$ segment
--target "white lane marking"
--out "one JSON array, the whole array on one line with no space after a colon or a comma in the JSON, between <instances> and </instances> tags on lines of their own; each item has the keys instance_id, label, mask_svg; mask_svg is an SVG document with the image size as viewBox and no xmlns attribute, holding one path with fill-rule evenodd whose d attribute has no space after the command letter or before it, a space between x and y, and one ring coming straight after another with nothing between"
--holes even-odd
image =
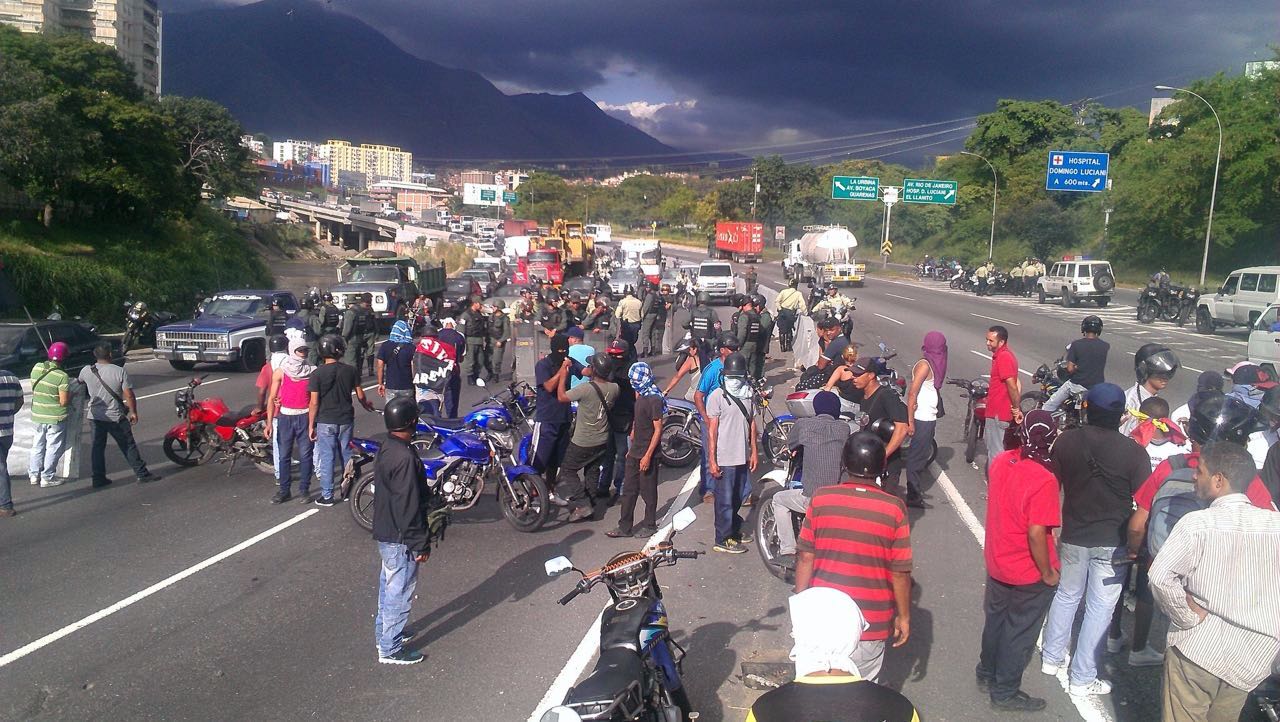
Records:
<instances>
[{"instance_id":1,"label":"white lane marking","mask_svg":"<svg viewBox=\"0 0 1280 722\"><path fill-rule=\"evenodd\" d=\"M253 545L278 533L321 511L313 508L252 537L230 548L111 605L0 657L0 667L5 666L127 607L228 558Z\"/></svg>"},{"instance_id":2,"label":"white lane marking","mask_svg":"<svg viewBox=\"0 0 1280 722\"><path fill-rule=\"evenodd\" d=\"M878 317L884 319L899 325L905 325L904 323L896 319L877 313L872 314Z\"/></svg>"},{"instance_id":3,"label":"white lane marking","mask_svg":"<svg viewBox=\"0 0 1280 722\"><path fill-rule=\"evenodd\" d=\"M1014 322L994 317L987 316L980 314L970 313L969 315L976 317L999 322L1005 324L1016 326L1020 326L1021 324Z\"/></svg>"},{"instance_id":4,"label":"white lane marking","mask_svg":"<svg viewBox=\"0 0 1280 722\"><path fill-rule=\"evenodd\" d=\"M1203 370L1188 366L1184 365L1183 364L1183 368L1189 371L1191 371L1197 373L1203 373Z\"/></svg>"},{"instance_id":5,"label":"white lane marking","mask_svg":"<svg viewBox=\"0 0 1280 722\"><path fill-rule=\"evenodd\" d=\"M985 529L944 470L939 469L937 480L962 521L974 537L980 548L985 549ZM1069 694L1069 682L1065 665L1057 676L1058 681L1084 722L1112 722L1112 717L1102 702L1096 697L1079 697ZM1038 637L1036 645L1040 649L1043 641Z\"/></svg>"},{"instance_id":6,"label":"white lane marking","mask_svg":"<svg viewBox=\"0 0 1280 722\"><path fill-rule=\"evenodd\" d=\"M571 656L554 680L535 709L528 718L529 722L538 722L547 710L562 703L569 689L577 680L598 649L599 639L599 629L606 604L598 614ZM670 529L670 520L674 513L682 509L697 486L701 471L697 468L691 472L659 529L648 541L644 547L649 548L668 536Z\"/></svg>"},{"instance_id":7,"label":"white lane marking","mask_svg":"<svg viewBox=\"0 0 1280 722\"><path fill-rule=\"evenodd\" d=\"M988 354L978 351L974 350L970 350L970 352L981 357L991 360L992 356ZM1033 374L1023 369L1019 368L1019 372L1029 377L1033 376Z\"/></svg>"},{"instance_id":8,"label":"white lane marking","mask_svg":"<svg viewBox=\"0 0 1280 722\"><path fill-rule=\"evenodd\" d=\"M890 296L892 297L910 301L915 301L916 299L886 292L884 295Z\"/></svg>"},{"instance_id":9,"label":"white lane marking","mask_svg":"<svg viewBox=\"0 0 1280 722\"><path fill-rule=\"evenodd\" d=\"M172 394L186 387L186 386L163 391L157 392L141 396L136 396L137 400L142 400L165 395ZM229 380L229 377L223 377L201 382L200 386L206 386L224 381Z\"/></svg>"}]
</instances>

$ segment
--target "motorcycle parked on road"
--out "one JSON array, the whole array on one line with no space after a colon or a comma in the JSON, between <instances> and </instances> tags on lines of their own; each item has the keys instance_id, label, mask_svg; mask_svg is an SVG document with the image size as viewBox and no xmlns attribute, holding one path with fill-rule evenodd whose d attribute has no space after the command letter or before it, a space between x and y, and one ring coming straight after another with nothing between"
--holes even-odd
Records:
<instances>
[{"instance_id":1,"label":"motorcycle parked on road","mask_svg":"<svg viewBox=\"0 0 1280 722\"><path fill-rule=\"evenodd\" d=\"M161 311L151 311L145 302L139 301L126 301L123 305L126 316L126 324L121 343L122 352L127 353L135 343L143 345L154 345L156 328L172 323L177 320L177 315L169 312Z\"/></svg>"},{"instance_id":2,"label":"motorcycle parked on road","mask_svg":"<svg viewBox=\"0 0 1280 722\"><path fill-rule=\"evenodd\" d=\"M783 490L803 488L801 473L803 450L802 446L789 460L786 469L779 469L766 473L759 482L761 490L755 513L755 534L757 550L766 569L775 577L789 583L794 583L794 569L781 563L777 527L778 523L790 523L797 539L804 520L804 514L792 511L786 520L779 520L775 515L772 502L774 496Z\"/></svg>"},{"instance_id":3,"label":"motorcycle parked on road","mask_svg":"<svg viewBox=\"0 0 1280 722\"><path fill-rule=\"evenodd\" d=\"M1175 323L1180 327L1185 325L1195 311L1200 292L1193 287L1148 284L1141 292L1136 311L1136 318L1140 323L1149 324L1162 320Z\"/></svg>"},{"instance_id":4,"label":"motorcycle parked on road","mask_svg":"<svg viewBox=\"0 0 1280 722\"><path fill-rule=\"evenodd\" d=\"M655 573L658 567L673 566L681 559L695 559L704 552L677 550L670 542L675 533L691 526L696 514L686 507L674 515L666 538L640 551L618 553L598 570L580 571L565 556L556 557L545 562L546 575L553 578L572 571L582 575L575 587L558 602L565 605L603 582L613 601L604 611L600 621L600 649L594 671L569 691L561 705L546 711L541 722L564 722L586 720L673 722L688 720L693 711L681 675L685 650L672 638L662 592Z\"/></svg>"},{"instance_id":5,"label":"motorcycle parked on road","mask_svg":"<svg viewBox=\"0 0 1280 722\"><path fill-rule=\"evenodd\" d=\"M675 468L684 468L699 462L702 446L702 421L694 404L683 399L667 398L658 450L659 459L664 466Z\"/></svg>"},{"instance_id":6,"label":"motorcycle parked on road","mask_svg":"<svg viewBox=\"0 0 1280 722\"><path fill-rule=\"evenodd\" d=\"M207 374L192 379L186 387L175 392L174 401L176 414L183 420L174 426L164 435L163 448L166 457L179 466L189 467L203 464L212 460L220 453L231 463L227 472L229 476L240 456L247 457L262 471L274 474L273 446L265 434L266 412L250 404L233 413L222 399L215 397L197 401L195 392Z\"/></svg>"},{"instance_id":7,"label":"motorcycle parked on road","mask_svg":"<svg viewBox=\"0 0 1280 722\"><path fill-rule=\"evenodd\" d=\"M971 379L954 378L946 380L946 384L959 386L967 400L967 405L964 420L965 461L976 468L976 456L979 445L985 437L986 401L990 387L989 380L982 378Z\"/></svg>"}]
</instances>

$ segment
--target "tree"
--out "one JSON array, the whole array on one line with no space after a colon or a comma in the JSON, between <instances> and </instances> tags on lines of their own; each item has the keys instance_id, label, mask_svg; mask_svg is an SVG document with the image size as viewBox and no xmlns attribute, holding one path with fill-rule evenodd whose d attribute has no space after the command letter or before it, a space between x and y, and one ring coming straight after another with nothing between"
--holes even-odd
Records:
<instances>
[{"instance_id":1,"label":"tree","mask_svg":"<svg viewBox=\"0 0 1280 722\"><path fill-rule=\"evenodd\" d=\"M202 187L219 196L228 196L253 190L252 175L248 172L252 161L251 152L239 142L244 129L225 107L207 99L167 96L161 100L160 106L177 142L178 161L188 185L198 195Z\"/></svg>"}]
</instances>

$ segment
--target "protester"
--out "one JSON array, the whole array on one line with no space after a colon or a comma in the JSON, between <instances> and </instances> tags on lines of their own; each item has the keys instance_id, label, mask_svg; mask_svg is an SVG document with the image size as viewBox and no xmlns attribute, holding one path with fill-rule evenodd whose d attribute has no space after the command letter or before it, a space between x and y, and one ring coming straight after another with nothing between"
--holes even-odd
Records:
<instances>
[{"instance_id":1,"label":"protester","mask_svg":"<svg viewBox=\"0 0 1280 722\"><path fill-rule=\"evenodd\" d=\"M108 437L113 438L140 483L156 481L162 477L150 472L142 459L132 432L132 426L137 424L139 419L135 394L125 369L112 363L112 347L106 342L101 342L94 349L95 362L81 370L78 379L86 385L89 396L89 413L93 423L93 435L91 451L92 487L101 488L113 483L106 475L105 451Z\"/></svg>"},{"instance_id":2,"label":"protester","mask_svg":"<svg viewBox=\"0 0 1280 722\"><path fill-rule=\"evenodd\" d=\"M1153 396L1143 401L1137 413L1132 415L1138 420L1138 424L1129 435L1147 452L1153 471L1164 460L1174 455L1188 453L1190 449L1186 436L1182 429L1169 418L1169 404L1164 398Z\"/></svg>"},{"instance_id":3,"label":"protester","mask_svg":"<svg viewBox=\"0 0 1280 722\"><path fill-rule=\"evenodd\" d=\"M1003 452L992 465L988 489L984 550L987 574L984 602L985 622L976 674L979 686L988 691L993 709L1004 711L1038 711L1045 708L1046 700L1028 695L1020 689L1023 672L1030 658L1059 580L1059 565L1052 531L1061 525L1057 480L1049 453L1059 430L1052 414L1040 409L1026 414L1019 426L1020 449Z\"/></svg>"},{"instance_id":4,"label":"protester","mask_svg":"<svg viewBox=\"0 0 1280 722\"><path fill-rule=\"evenodd\" d=\"M879 361L871 357L862 357L855 362L851 368L854 383L863 398L860 405L868 420L868 428L880 421L893 423L893 432L886 441L887 462L881 485L882 490L900 497L899 481L904 463L901 447L908 434L908 411L895 390L878 382ZM909 487L904 501L909 507L924 508L924 503L919 489Z\"/></svg>"},{"instance_id":5,"label":"protester","mask_svg":"<svg viewBox=\"0 0 1280 722\"><path fill-rule=\"evenodd\" d=\"M716 484L710 473L709 458L709 445L706 401L710 394L721 386L721 378L725 359L738 350L738 342L731 333L721 333L717 343L718 357L704 366L693 401L702 422L701 469L699 488L704 503L711 503L714 499Z\"/></svg>"},{"instance_id":6,"label":"protester","mask_svg":"<svg viewBox=\"0 0 1280 722\"><path fill-rule=\"evenodd\" d=\"M612 361L612 374L606 380L615 383L619 388L617 396L608 408L609 435L595 487L595 496L605 500L610 506L620 498L624 483L628 440L631 432L637 394L629 379L629 369L637 359L636 351L626 340L618 338L610 342L605 351Z\"/></svg>"},{"instance_id":7,"label":"protester","mask_svg":"<svg viewBox=\"0 0 1280 722\"><path fill-rule=\"evenodd\" d=\"M649 537L656 533L658 470L657 452L660 440L664 407L663 393L655 384L651 367L646 362L636 362L630 366L628 373L629 382L637 396L635 403L633 422L627 449L625 478L621 498L621 507L618 527L606 534L614 538L632 536ZM636 503L639 496L645 502L645 513L639 527L633 526Z\"/></svg>"},{"instance_id":8,"label":"protester","mask_svg":"<svg viewBox=\"0 0 1280 722\"><path fill-rule=\"evenodd\" d=\"M413 382L419 407L423 412L433 416L441 415L446 392L452 382L458 379L458 373L456 359L456 348L453 344L441 342L434 326L428 323L424 325L422 331L423 335L416 345L412 364L413 370Z\"/></svg>"},{"instance_id":9,"label":"protester","mask_svg":"<svg viewBox=\"0 0 1280 722\"><path fill-rule=\"evenodd\" d=\"M907 503L923 505L923 487L928 477L926 473L934 443L937 421L944 413L941 390L945 381L948 357L947 342L944 334L932 330L923 338L922 357L913 367L906 398L908 433L910 444L906 452Z\"/></svg>"},{"instance_id":10,"label":"protester","mask_svg":"<svg viewBox=\"0 0 1280 722\"><path fill-rule=\"evenodd\" d=\"M415 349L412 332L407 321L398 320L392 325L387 342L381 344L377 349L375 369L378 395L385 399L403 396L415 397L415 392L413 382L413 358Z\"/></svg>"},{"instance_id":11,"label":"protester","mask_svg":"<svg viewBox=\"0 0 1280 722\"><path fill-rule=\"evenodd\" d=\"M828 391L821 391L813 397L814 416L798 418L788 431L787 445L793 455L801 452L801 475L803 489L784 489L775 493L771 501L778 537L778 563L785 567L795 568L796 542L794 526L789 522L792 512L805 513L815 493L822 488L840 483L843 476L843 448L851 433L849 423L840 419L841 404L838 395Z\"/></svg>"},{"instance_id":12,"label":"protester","mask_svg":"<svg viewBox=\"0 0 1280 722\"><path fill-rule=\"evenodd\" d=\"M595 349L584 341L585 335L582 328L574 326L568 329L565 333L569 343L568 357L584 367L589 364L591 356L595 354ZM586 382L586 377L578 376L570 378L570 389Z\"/></svg>"},{"instance_id":13,"label":"protester","mask_svg":"<svg viewBox=\"0 0 1280 722\"><path fill-rule=\"evenodd\" d=\"M0 369L0 518L16 516L11 491L11 483L8 467L8 455L13 443L14 417L24 404L23 388L17 376L5 369Z\"/></svg>"},{"instance_id":14,"label":"protester","mask_svg":"<svg viewBox=\"0 0 1280 722\"><path fill-rule=\"evenodd\" d=\"M992 357L989 376L990 386L986 404L986 423L984 434L987 452L987 472L997 456L1004 451L1005 434L1011 423L1021 423L1022 414L1020 409L1021 387L1018 362L1008 344L1008 330L1004 326L994 325L989 328L986 337L986 346Z\"/></svg>"},{"instance_id":15,"label":"protester","mask_svg":"<svg viewBox=\"0 0 1280 722\"><path fill-rule=\"evenodd\" d=\"M274 373L268 397L266 433L273 441L276 454L276 478L279 491L271 498L272 503L283 503L291 498L292 461L296 458L298 462L298 492L303 503L308 503L313 470L314 444L309 434L310 378L316 367L307 363L309 348L300 338L290 342L290 355Z\"/></svg>"},{"instance_id":16,"label":"protester","mask_svg":"<svg viewBox=\"0 0 1280 722\"><path fill-rule=\"evenodd\" d=\"M1151 472L1147 455L1137 443L1117 431L1125 407L1124 392L1114 384L1104 383L1095 386L1086 394L1086 426L1065 431L1055 442L1051 456L1063 488L1063 524L1060 540L1061 578L1043 633L1042 672L1055 676L1064 665L1077 610L1083 600L1085 611L1069 669L1070 694L1080 696L1110 694L1111 684L1097 676L1099 659L1115 603L1120 595L1124 573L1113 564L1117 548L1123 543L1134 494Z\"/></svg>"},{"instance_id":17,"label":"protester","mask_svg":"<svg viewBox=\"0 0 1280 722\"><path fill-rule=\"evenodd\" d=\"M752 541L750 535L744 532L739 510L750 492L751 475L758 466L758 433L755 418L754 394L748 375L747 359L741 354L734 352L725 358L719 386L706 397L707 457L709 470L715 490L715 538L714 551L735 554L746 553L744 545Z\"/></svg>"},{"instance_id":18,"label":"protester","mask_svg":"<svg viewBox=\"0 0 1280 722\"><path fill-rule=\"evenodd\" d=\"M555 398L562 404L578 403L569 443L560 462L555 485L557 496L570 506L569 523L590 519L594 512L586 481L598 478L596 471L607 445L610 431L608 411L619 395L619 385L608 380L613 372L613 361L607 354L594 354L591 365L582 371L589 377L586 383L572 389L567 388L567 376L574 362L566 357L562 361L561 371L555 376L559 382Z\"/></svg>"},{"instance_id":19,"label":"protester","mask_svg":"<svg viewBox=\"0 0 1280 722\"><path fill-rule=\"evenodd\" d=\"M864 679L877 681L883 664L886 642L892 637L894 648L904 645L910 636L910 611L912 554L906 509L899 499L879 489L876 479L885 469L885 444L876 434L862 430L851 435L843 450L844 469L850 476L841 483L818 490L812 500L797 544L796 593L812 587L830 587L844 592L856 602L869 623L851 657ZM857 576L846 573L852 566L859 569Z\"/></svg>"},{"instance_id":20,"label":"protester","mask_svg":"<svg viewBox=\"0 0 1280 722\"><path fill-rule=\"evenodd\" d=\"M1179 362L1175 354L1168 348L1159 344L1150 343L1142 346L1135 354L1135 374L1137 382L1125 392L1125 411L1119 431L1127 436L1137 426L1138 420L1129 411L1139 409L1143 401L1150 397L1159 395L1167 386L1179 368Z\"/></svg>"},{"instance_id":21,"label":"protester","mask_svg":"<svg viewBox=\"0 0 1280 722\"><path fill-rule=\"evenodd\" d=\"M1196 496L1209 503L1208 508L1183 515L1151 565L1150 582L1155 601L1171 620L1163 677L1163 718L1172 722L1233 722L1238 719L1249 692L1270 675L1280 647L1280 596L1276 593L1275 560L1280 558L1280 514L1255 508L1242 493L1256 472L1251 456L1241 446L1226 442L1214 442L1203 447L1194 480Z\"/></svg>"},{"instance_id":22,"label":"protester","mask_svg":"<svg viewBox=\"0 0 1280 722\"><path fill-rule=\"evenodd\" d=\"M1094 386L1105 381L1105 371L1106 361L1109 351L1109 344L1100 338L1103 328L1102 319L1095 315L1085 316L1081 323L1081 337L1068 345L1065 356L1066 369L1069 376L1044 404L1042 409L1052 412L1057 410L1065 400L1074 394L1082 394Z\"/></svg>"},{"instance_id":23,"label":"protester","mask_svg":"<svg viewBox=\"0 0 1280 722\"><path fill-rule=\"evenodd\" d=\"M334 495L334 479L339 477L351 455L350 445L354 426L354 407L351 400L352 394L367 411L375 410L358 381L358 371L352 366L340 360L346 351L342 337L326 336L320 340L320 353L323 363L310 373L308 380L309 403L308 416L308 436L316 444L315 455L316 472L321 486L321 497L315 501L317 506L332 507L339 501Z\"/></svg>"},{"instance_id":24,"label":"protester","mask_svg":"<svg viewBox=\"0 0 1280 722\"><path fill-rule=\"evenodd\" d=\"M444 412L447 418L457 418L462 384L463 364L470 349L467 338L462 335L456 328L457 323L454 318L447 317L441 320L442 327L438 335L439 342L451 346L454 352L452 357L454 362L445 387L443 391L443 400Z\"/></svg>"},{"instance_id":25,"label":"protester","mask_svg":"<svg viewBox=\"0 0 1280 722\"><path fill-rule=\"evenodd\" d=\"M1202 391L1214 391L1219 393L1223 392L1224 378L1218 371L1202 371L1197 378L1196 389L1192 396ZM1172 411L1169 416L1182 430L1187 431L1190 414L1190 406L1189 401Z\"/></svg>"},{"instance_id":26,"label":"protester","mask_svg":"<svg viewBox=\"0 0 1280 722\"><path fill-rule=\"evenodd\" d=\"M847 347L851 345L850 339L842 334L842 326L837 319L827 317L820 320L817 324L818 333L821 350L816 366L824 370L830 365L839 363Z\"/></svg>"},{"instance_id":27,"label":"protester","mask_svg":"<svg viewBox=\"0 0 1280 722\"><path fill-rule=\"evenodd\" d=\"M689 379L689 385L685 395L685 399L692 402L700 381L703 369L702 359L703 355L697 344L687 333L685 337L675 349L677 371L663 390L663 395L670 395L671 391L678 385L679 381L687 375Z\"/></svg>"},{"instance_id":28,"label":"protester","mask_svg":"<svg viewBox=\"0 0 1280 722\"><path fill-rule=\"evenodd\" d=\"M65 481L56 477L56 465L62 451L70 399L70 378L62 367L69 350L66 343L60 341L51 343L47 351L47 361L35 364L31 372L32 388L32 400L31 421L35 425L28 466L29 483L43 487L52 487L60 485Z\"/></svg>"},{"instance_id":29,"label":"protester","mask_svg":"<svg viewBox=\"0 0 1280 722\"><path fill-rule=\"evenodd\" d=\"M584 365L569 358L570 340L565 334L557 334L550 339L549 353L535 364L535 406L531 456L534 468L545 476L554 501L558 501L554 488L561 460L564 456L570 441L570 430L572 425L571 404L559 400L557 391L565 378L582 375Z\"/></svg>"}]
</instances>

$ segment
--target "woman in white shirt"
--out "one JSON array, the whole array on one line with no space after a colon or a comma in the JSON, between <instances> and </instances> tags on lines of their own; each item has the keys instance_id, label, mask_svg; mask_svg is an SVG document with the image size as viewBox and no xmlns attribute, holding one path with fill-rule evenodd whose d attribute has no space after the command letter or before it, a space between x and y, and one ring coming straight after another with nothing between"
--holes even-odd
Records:
<instances>
[{"instance_id":1,"label":"woman in white shirt","mask_svg":"<svg viewBox=\"0 0 1280 722\"><path fill-rule=\"evenodd\" d=\"M933 445L937 420L943 413L941 389L945 379L948 354L946 337L938 331L931 331L925 336L922 348L922 358L915 363L907 395L909 447L906 452L907 492L905 503L910 507L925 508L921 489L927 477L926 472Z\"/></svg>"}]
</instances>

